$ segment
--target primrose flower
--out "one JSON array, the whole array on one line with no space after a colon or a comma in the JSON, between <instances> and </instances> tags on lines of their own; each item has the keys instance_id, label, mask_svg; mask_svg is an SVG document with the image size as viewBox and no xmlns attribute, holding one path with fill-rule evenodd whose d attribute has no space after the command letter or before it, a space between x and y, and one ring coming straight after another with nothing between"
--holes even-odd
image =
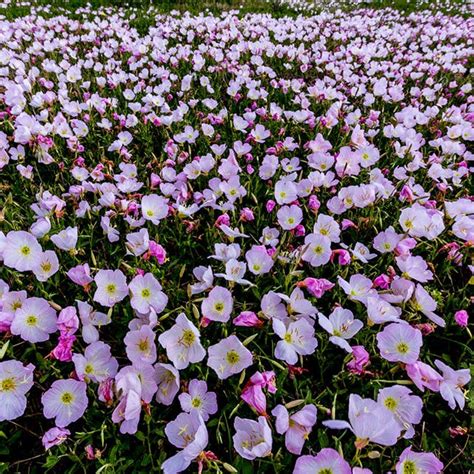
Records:
<instances>
[{"instance_id":1,"label":"primrose flower","mask_svg":"<svg viewBox=\"0 0 474 474\"><path fill-rule=\"evenodd\" d=\"M247 261L248 268L250 272L256 275L264 274L269 272L273 266L273 260L269 254L264 246L254 246L250 250L246 252L245 256Z\"/></svg>"},{"instance_id":2,"label":"primrose flower","mask_svg":"<svg viewBox=\"0 0 474 474\"><path fill-rule=\"evenodd\" d=\"M78 237L78 231L77 227L72 228L68 227L57 234L51 236L51 241L60 249L65 251L69 251L75 249L77 243Z\"/></svg>"},{"instance_id":3,"label":"primrose flower","mask_svg":"<svg viewBox=\"0 0 474 474\"><path fill-rule=\"evenodd\" d=\"M216 373L219 379L225 379L233 375L241 372L248 367L253 364L253 358L252 354L240 341L235 335L232 335L213 345L208 348L208 366L212 368Z\"/></svg>"},{"instance_id":4,"label":"primrose flower","mask_svg":"<svg viewBox=\"0 0 474 474\"><path fill-rule=\"evenodd\" d=\"M128 294L128 289L125 275L123 274L121 270L102 270L104 269L98 271L94 279L94 280L97 285L97 289L94 295L94 300L104 306L111 307L125 298Z\"/></svg>"},{"instance_id":5,"label":"primrose flower","mask_svg":"<svg viewBox=\"0 0 474 474\"><path fill-rule=\"evenodd\" d=\"M177 317L174 326L160 335L158 339L161 346L166 350L168 358L171 360L176 369L181 370L187 368L190 363L197 363L204 359L206 352L202 346L200 340L200 335L199 331L193 323L188 319L184 313L180 313Z\"/></svg>"},{"instance_id":6,"label":"primrose flower","mask_svg":"<svg viewBox=\"0 0 474 474\"><path fill-rule=\"evenodd\" d=\"M46 418L55 418L56 427L63 428L82 417L88 405L88 400L86 392L86 382L78 381L71 379L65 379L63 380L57 380L52 384L50 389L45 392L42 397L43 413Z\"/></svg>"},{"instance_id":7,"label":"primrose flower","mask_svg":"<svg viewBox=\"0 0 474 474\"><path fill-rule=\"evenodd\" d=\"M276 393L275 374L273 371L267 371L262 373L257 371L249 380L242 391L241 398L260 415L266 416L266 398L262 388L267 388L270 393Z\"/></svg>"},{"instance_id":8,"label":"primrose flower","mask_svg":"<svg viewBox=\"0 0 474 474\"><path fill-rule=\"evenodd\" d=\"M73 282L86 288L94 280L90 276L90 266L86 263L84 264L78 265L68 270L67 275Z\"/></svg>"},{"instance_id":9,"label":"primrose flower","mask_svg":"<svg viewBox=\"0 0 474 474\"><path fill-rule=\"evenodd\" d=\"M170 443L181 449L178 453L164 461L162 468L165 474L172 474L181 472L187 469L193 460L197 458L206 447L208 443L208 434L206 426L201 416L197 413L182 413L177 416L176 419L168 423L165 428L165 433Z\"/></svg>"},{"instance_id":10,"label":"primrose flower","mask_svg":"<svg viewBox=\"0 0 474 474\"><path fill-rule=\"evenodd\" d=\"M143 325L140 329L128 332L125 337L124 341L126 349L127 356L132 363L152 364L156 361L157 355L156 346L154 341L155 337L155 334L149 326Z\"/></svg>"},{"instance_id":11,"label":"primrose flower","mask_svg":"<svg viewBox=\"0 0 474 474\"><path fill-rule=\"evenodd\" d=\"M153 224L158 225L161 220L165 218L168 214L168 200L162 196L154 194L143 196L141 200L141 207L143 218L152 222Z\"/></svg>"},{"instance_id":12,"label":"primrose flower","mask_svg":"<svg viewBox=\"0 0 474 474\"><path fill-rule=\"evenodd\" d=\"M47 450L54 446L59 445L66 441L68 437L71 433L68 429L64 428L53 427L44 434L42 438L42 443L45 449Z\"/></svg>"},{"instance_id":13,"label":"primrose flower","mask_svg":"<svg viewBox=\"0 0 474 474\"><path fill-rule=\"evenodd\" d=\"M379 390L377 399L377 403L384 406L393 413L396 421L399 425L401 430L406 430L403 438L408 439L413 437L415 433L413 425L421 422L422 418L422 411L423 403L420 397L413 395L409 388L399 385L394 386Z\"/></svg>"},{"instance_id":14,"label":"primrose flower","mask_svg":"<svg viewBox=\"0 0 474 474\"><path fill-rule=\"evenodd\" d=\"M352 348L346 340L354 336L363 326L362 320L354 319L353 313L349 310L338 307L329 315L329 319L320 312L318 316L320 325L331 335L329 339L332 343L344 349L351 354Z\"/></svg>"},{"instance_id":15,"label":"primrose flower","mask_svg":"<svg viewBox=\"0 0 474 474\"><path fill-rule=\"evenodd\" d=\"M396 262L399 268L403 274L406 278L411 278L420 282L423 283L433 279L433 274L428 268L426 261L420 256L410 256L406 257L396 257Z\"/></svg>"},{"instance_id":16,"label":"primrose flower","mask_svg":"<svg viewBox=\"0 0 474 474\"><path fill-rule=\"evenodd\" d=\"M169 364L157 363L155 366L155 377L158 388L156 392L156 398L158 402L167 406L171 405L180 387L180 380L179 371Z\"/></svg>"},{"instance_id":17,"label":"primrose flower","mask_svg":"<svg viewBox=\"0 0 474 474\"><path fill-rule=\"evenodd\" d=\"M257 421L235 417L234 426L236 432L233 437L233 443L237 453L245 459L252 460L256 458L266 457L271 454L272 446L272 435L271 430L265 417L260 416Z\"/></svg>"},{"instance_id":18,"label":"primrose flower","mask_svg":"<svg viewBox=\"0 0 474 474\"><path fill-rule=\"evenodd\" d=\"M368 278L361 274L357 274L351 276L348 282L342 278L343 277L338 276L338 284L344 291L348 295L349 299L366 303L368 297L373 296L376 292L372 288L372 281Z\"/></svg>"},{"instance_id":19,"label":"primrose flower","mask_svg":"<svg viewBox=\"0 0 474 474\"><path fill-rule=\"evenodd\" d=\"M413 306L416 310L421 312L433 322L441 327L445 327L446 323L443 318L434 313L437 307L437 303L424 288L421 284L417 284L413 298Z\"/></svg>"},{"instance_id":20,"label":"primrose flower","mask_svg":"<svg viewBox=\"0 0 474 474\"><path fill-rule=\"evenodd\" d=\"M319 279L309 277L298 283L298 287L306 288L311 295L320 298L328 291L330 291L335 285L329 281L323 278Z\"/></svg>"},{"instance_id":21,"label":"primrose flower","mask_svg":"<svg viewBox=\"0 0 474 474\"><path fill-rule=\"evenodd\" d=\"M407 324L399 323L392 323L387 326L382 331L377 334L377 344L382 357L391 362L402 362L408 364L414 364L418 359L422 342L422 335L420 331Z\"/></svg>"},{"instance_id":22,"label":"primrose flower","mask_svg":"<svg viewBox=\"0 0 474 474\"><path fill-rule=\"evenodd\" d=\"M216 286L211 290L206 298L202 302L201 307L201 311L204 317L212 321L227 322L230 318L233 307L233 300L231 292L227 289L220 286Z\"/></svg>"},{"instance_id":23,"label":"primrose flower","mask_svg":"<svg viewBox=\"0 0 474 474\"><path fill-rule=\"evenodd\" d=\"M56 311L51 307L47 301L41 298L31 297L23 301L22 306L17 309L15 313L14 318L11 324L10 330L13 335L18 335L23 339L31 343L43 342L49 339L49 335L57 331L57 320Z\"/></svg>"},{"instance_id":24,"label":"primrose flower","mask_svg":"<svg viewBox=\"0 0 474 474\"><path fill-rule=\"evenodd\" d=\"M395 444L401 432L401 428L390 410L374 401L369 399L362 399L359 395L351 394L349 398L349 419L350 423L338 420L332 420L323 422L324 425L333 429L349 429L357 436L356 445L359 449L364 447L370 442L386 446L391 446Z\"/></svg>"},{"instance_id":25,"label":"primrose flower","mask_svg":"<svg viewBox=\"0 0 474 474\"><path fill-rule=\"evenodd\" d=\"M77 375L80 380L90 380L94 382L102 382L116 375L118 368L117 360L111 356L110 346L100 341L96 341L86 347L84 354L74 354L72 357Z\"/></svg>"},{"instance_id":26,"label":"primrose flower","mask_svg":"<svg viewBox=\"0 0 474 474\"><path fill-rule=\"evenodd\" d=\"M33 385L33 374L35 367L31 364L24 366L21 362L14 360L9 360L5 361L0 361L0 421L13 420L23 415L27 405L26 395Z\"/></svg>"},{"instance_id":27,"label":"primrose flower","mask_svg":"<svg viewBox=\"0 0 474 474\"><path fill-rule=\"evenodd\" d=\"M296 228L301 222L303 218L303 213L300 207L296 205L292 205L290 206L283 206L278 210L277 215L279 225L285 230L292 230Z\"/></svg>"},{"instance_id":28,"label":"primrose flower","mask_svg":"<svg viewBox=\"0 0 474 474\"><path fill-rule=\"evenodd\" d=\"M276 429L279 434L285 434L285 445L290 453L300 455L305 442L308 438L317 419L317 410L315 406L311 404L304 407L300 410L292 415L289 415L288 410L282 405L277 405L272 411L272 415L276 417Z\"/></svg>"},{"instance_id":29,"label":"primrose flower","mask_svg":"<svg viewBox=\"0 0 474 474\"><path fill-rule=\"evenodd\" d=\"M415 363L406 365L406 370L407 374L416 386L423 392L425 387L426 387L433 391L438 392L440 389L440 382L444 379L438 372L428 365L420 361L416 361Z\"/></svg>"},{"instance_id":30,"label":"primrose flower","mask_svg":"<svg viewBox=\"0 0 474 474\"><path fill-rule=\"evenodd\" d=\"M350 466L337 451L331 448L323 448L316 456L306 455L299 457L296 462L293 472L293 474L308 474L309 472L317 474L353 474Z\"/></svg>"},{"instance_id":31,"label":"primrose flower","mask_svg":"<svg viewBox=\"0 0 474 474\"><path fill-rule=\"evenodd\" d=\"M393 322L400 321L401 309L394 306L382 298L378 296L369 296L366 303L367 309L368 318L371 323L382 324L388 322Z\"/></svg>"},{"instance_id":32,"label":"primrose flower","mask_svg":"<svg viewBox=\"0 0 474 474\"><path fill-rule=\"evenodd\" d=\"M454 370L439 360L435 360L435 365L442 373L443 378L440 383L439 390L442 397L447 401L450 408L454 410L457 404L461 410L464 409L465 401L465 397L462 388L470 382L471 378L469 369Z\"/></svg>"},{"instance_id":33,"label":"primrose flower","mask_svg":"<svg viewBox=\"0 0 474 474\"><path fill-rule=\"evenodd\" d=\"M273 331L282 339L277 344L275 351L275 357L286 362L291 365L295 365L298 360L298 355L308 355L313 354L318 344L317 340L314 335L315 333L313 326L303 318L286 324L277 319L273 319Z\"/></svg>"},{"instance_id":34,"label":"primrose flower","mask_svg":"<svg viewBox=\"0 0 474 474\"><path fill-rule=\"evenodd\" d=\"M155 277L151 273L147 273L144 275L138 275L133 278L129 285L129 287L131 294L131 304L134 309L140 313L148 314L152 308L158 314L162 312L168 303L168 298L162 290L162 287Z\"/></svg>"},{"instance_id":35,"label":"primrose flower","mask_svg":"<svg viewBox=\"0 0 474 474\"><path fill-rule=\"evenodd\" d=\"M308 234L305 239L303 250L303 252L301 256L302 260L307 262L314 267L318 267L326 264L330 261L331 255L331 242L329 238L325 236L314 234Z\"/></svg>"},{"instance_id":36,"label":"primrose flower","mask_svg":"<svg viewBox=\"0 0 474 474\"><path fill-rule=\"evenodd\" d=\"M439 474L443 471L444 465L433 453L413 452L411 447L407 447L402 453L396 466L396 474L404 474L408 473L421 474Z\"/></svg>"},{"instance_id":37,"label":"primrose flower","mask_svg":"<svg viewBox=\"0 0 474 474\"><path fill-rule=\"evenodd\" d=\"M46 281L59 270L59 262L57 256L55 252L50 250L46 250L40 255L39 259L32 268L32 271L35 275L38 281Z\"/></svg>"},{"instance_id":38,"label":"primrose flower","mask_svg":"<svg viewBox=\"0 0 474 474\"><path fill-rule=\"evenodd\" d=\"M188 413L196 412L200 415L204 421L208 420L210 415L215 414L218 409L216 393L214 392L209 392L205 381L194 379L189 382L187 393L181 393L178 397L182 410Z\"/></svg>"},{"instance_id":39,"label":"primrose flower","mask_svg":"<svg viewBox=\"0 0 474 474\"><path fill-rule=\"evenodd\" d=\"M5 241L2 246L3 260L4 265L8 267L13 268L20 272L33 270L42 253L42 249L36 238L30 233L23 231L10 231L7 235Z\"/></svg>"}]
</instances>

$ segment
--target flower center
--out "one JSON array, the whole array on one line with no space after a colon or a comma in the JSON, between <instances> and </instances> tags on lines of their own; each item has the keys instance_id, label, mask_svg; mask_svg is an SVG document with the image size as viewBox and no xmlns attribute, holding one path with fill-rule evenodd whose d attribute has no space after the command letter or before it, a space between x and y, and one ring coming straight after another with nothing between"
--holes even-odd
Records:
<instances>
[{"instance_id":1,"label":"flower center","mask_svg":"<svg viewBox=\"0 0 474 474\"><path fill-rule=\"evenodd\" d=\"M29 326L34 326L36 325L38 320L36 316L32 315L31 315L26 318L26 324Z\"/></svg>"},{"instance_id":2,"label":"flower center","mask_svg":"<svg viewBox=\"0 0 474 474\"><path fill-rule=\"evenodd\" d=\"M292 343L292 337L291 333L287 332L284 337L284 341L290 344Z\"/></svg>"},{"instance_id":3,"label":"flower center","mask_svg":"<svg viewBox=\"0 0 474 474\"><path fill-rule=\"evenodd\" d=\"M194 343L195 339L195 335L192 330L188 329L187 329L183 331L182 337L182 341L186 346L190 346Z\"/></svg>"},{"instance_id":4,"label":"flower center","mask_svg":"<svg viewBox=\"0 0 474 474\"><path fill-rule=\"evenodd\" d=\"M10 391L14 391L16 387L16 384L14 378L10 377L12 378L7 378L3 380L2 381L0 385L0 391L6 392Z\"/></svg>"},{"instance_id":5,"label":"flower center","mask_svg":"<svg viewBox=\"0 0 474 474\"><path fill-rule=\"evenodd\" d=\"M84 369L84 372L87 374L91 374L93 371L93 366L91 364L87 364Z\"/></svg>"},{"instance_id":6,"label":"flower center","mask_svg":"<svg viewBox=\"0 0 474 474\"><path fill-rule=\"evenodd\" d=\"M405 354L409 351L409 347L407 343L401 342L396 347L397 351L401 354Z\"/></svg>"},{"instance_id":7,"label":"flower center","mask_svg":"<svg viewBox=\"0 0 474 474\"><path fill-rule=\"evenodd\" d=\"M403 474L417 474L418 471L415 462L410 460L406 460L404 463L403 468Z\"/></svg>"},{"instance_id":8,"label":"flower center","mask_svg":"<svg viewBox=\"0 0 474 474\"><path fill-rule=\"evenodd\" d=\"M384 402L385 407L391 411L394 411L396 408L398 404L396 400L392 397L387 397Z\"/></svg>"},{"instance_id":9,"label":"flower center","mask_svg":"<svg viewBox=\"0 0 474 474\"><path fill-rule=\"evenodd\" d=\"M141 293L142 297L146 299L150 297L151 296L151 292L149 288L144 288Z\"/></svg>"},{"instance_id":10,"label":"flower center","mask_svg":"<svg viewBox=\"0 0 474 474\"><path fill-rule=\"evenodd\" d=\"M232 350L227 353L226 358L227 362L231 365L233 365L239 362L240 358L240 355L234 350Z\"/></svg>"},{"instance_id":11,"label":"flower center","mask_svg":"<svg viewBox=\"0 0 474 474\"><path fill-rule=\"evenodd\" d=\"M149 348L149 346L148 339L143 339L139 341L138 346L139 350L142 352L148 352Z\"/></svg>"},{"instance_id":12,"label":"flower center","mask_svg":"<svg viewBox=\"0 0 474 474\"><path fill-rule=\"evenodd\" d=\"M64 392L61 397L61 401L65 404L68 405L72 403L74 399L74 395L70 392Z\"/></svg>"},{"instance_id":13,"label":"flower center","mask_svg":"<svg viewBox=\"0 0 474 474\"><path fill-rule=\"evenodd\" d=\"M201 399L197 397L196 397L192 399L191 404L194 408L198 408L201 407L202 403Z\"/></svg>"},{"instance_id":14,"label":"flower center","mask_svg":"<svg viewBox=\"0 0 474 474\"><path fill-rule=\"evenodd\" d=\"M315 246L313 250L315 254L319 255L320 254L321 254L323 250L321 246Z\"/></svg>"},{"instance_id":15,"label":"flower center","mask_svg":"<svg viewBox=\"0 0 474 474\"><path fill-rule=\"evenodd\" d=\"M224 308L224 304L222 302L218 302L214 305L214 309L218 312L222 312Z\"/></svg>"},{"instance_id":16,"label":"flower center","mask_svg":"<svg viewBox=\"0 0 474 474\"><path fill-rule=\"evenodd\" d=\"M21 252L24 256L28 256L31 252L31 251L30 247L29 247L25 245L26 246L21 247L20 252L21 250Z\"/></svg>"},{"instance_id":17,"label":"flower center","mask_svg":"<svg viewBox=\"0 0 474 474\"><path fill-rule=\"evenodd\" d=\"M111 283L107 285L106 290L109 295L111 295L115 294L116 290L116 285Z\"/></svg>"}]
</instances>

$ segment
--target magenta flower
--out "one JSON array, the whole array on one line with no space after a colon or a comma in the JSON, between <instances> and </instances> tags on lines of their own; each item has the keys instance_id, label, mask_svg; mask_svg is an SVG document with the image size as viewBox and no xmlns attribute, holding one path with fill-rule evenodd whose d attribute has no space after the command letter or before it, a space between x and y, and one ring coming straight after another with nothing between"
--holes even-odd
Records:
<instances>
[{"instance_id":1,"label":"magenta flower","mask_svg":"<svg viewBox=\"0 0 474 474\"><path fill-rule=\"evenodd\" d=\"M293 474L301 474L316 473L321 474L325 473L344 474L353 474L350 466L337 451L331 448L323 448L316 456L306 455L299 457L296 462L293 472Z\"/></svg>"},{"instance_id":2,"label":"magenta flower","mask_svg":"<svg viewBox=\"0 0 474 474\"><path fill-rule=\"evenodd\" d=\"M212 368L220 379L225 379L233 375L241 372L248 367L253 364L253 358L252 354L240 341L235 335L232 335L209 347L208 350L208 366Z\"/></svg>"},{"instance_id":3,"label":"magenta flower","mask_svg":"<svg viewBox=\"0 0 474 474\"><path fill-rule=\"evenodd\" d=\"M143 325L140 329L133 331L129 331L126 335L124 340L127 356L132 363L152 364L156 361L157 355L155 340L155 334L149 326Z\"/></svg>"},{"instance_id":4,"label":"magenta flower","mask_svg":"<svg viewBox=\"0 0 474 474\"><path fill-rule=\"evenodd\" d=\"M318 298L320 298L328 291L332 289L335 285L324 278L320 279L309 277L298 283L298 287L302 287L307 289L310 294Z\"/></svg>"},{"instance_id":5,"label":"magenta flower","mask_svg":"<svg viewBox=\"0 0 474 474\"><path fill-rule=\"evenodd\" d=\"M267 388L270 393L276 393L275 378L275 373L272 371L263 372L263 373L257 371L249 380L242 391L241 398L260 415L266 416L266 398L263 389Z\"/></svg>"},{"instance_id":6,"label":"magenta flower","mask_svg":"<svg viewBox=\"0 0 474 474\"><path fill-rule=\"evenodd\" d=\"M433 453L428 453L414 452L411 447L407 447L402 453L396 466L396 474L416 473L437 474L442 472L444 465Z\"/></svg>"},{"instance_id":7,"label":"magenta flower","mask_svg":"<svg viewBox=\"0 0 474 474\"><path fill-rule=\"evenodd\" d=\"M99 270L94 279L97 285L97 289L94 295L94 300L104 306L111 307L125 298L128 294L128 289L125 275L123 274L121 270Z\"/></svg>"},{"instance_id":8,"label":"magenta flower","mask_svg":"<svg viewBox=\"0 0 474 474\"><path fill-rule=\"evenodd\" d=\"M54 446L62 444L68 437L72 433L67 429L63 428L53 427L44 434L42 438L42 443L45 449L47 450Z\"/></svg>"},{"instance_id":9,"label":"magenta flower","mask_svg":"<svg viewBox=\"0 0 474 474\"><path fill-rule=\"evenodd\" d=\"M79 327L79 317L78 319L76 308L72 306L64 307L60 312L57 321L57 326L61 334L74 334Z\"/></svg>"},{"instance_id":10,"label":"magenta flower","mask_svg":"<svg viewBox=\"0 0 474 474\"><path fill-rule=\"evenodd\" d=\"M85 411L88 405L88 400L86 392L86 385L84 382L71 379L57 380L52 384L50 389L44 393L42 397L43 413L46 418L55 418L56 427L62 428L81 418Z\"/></svg>"},{"instance_id":11,"label":"magenta flower","mask_svg":"<svg viewBox=\"0 0 474 474\"><path fill-rule=\"evenodd\" d=\"M275 357L286 362L291 365L295 365L298 360L298 355L308 355L313 354L318 344L317 340L314 335L315 331L311 324L304 319L293 321L286 324L277 319L273 319L273 330L281 339L277 344L275 351Z\"/></svg>"},{"instance_id":12,"label":"magenta flower","mask_svg":"<svg viewBox=\"0 0 474 474\"><path fill-rule=\"evenodd\" d=\"M276 429L279 434L285 434L285 445L289 452L293 454L300 455L306 440L309 436L317 420L317 410L315 406L311 404L307 405L297 412L290 416L285 406L279 404L272 411L272 415L276 417Z\"/></svg>"},{"instance_id":13,"label":"magenta flower","mask_svg":"<svg viewBox=\"0 0 474 474\"><path fill-rule=\"evenodd\" d=\"M201 307L201 311L204 317L212 321L227 322L230 318L233 307L233 300L231 292L227 289L220 286L215 286L209 293L207 297L202 302Z\"/></svg>"},{"instance_id":14,"label":"magenta flower","mask_svg":"<svg viewBox=\"0 0 474 474\"><path fill-rule=\"evenodd\" d=\"M206 352L202 346L200 340L200 335L199 331L193 323L188 319L184 313L180 313L177 318L174 326L160 335L158 339L161 346L166 350L168 358L172 361L173 365L179 370L187 368L190 363L197 363L204 359Z\"/></svg>"},{"instance_id":15,"label":"magenta flower","mask_svg":"<svg viewBox=\"0 0 474 474\"><path fill-rule=\"evenodd\" d=\"M27 405L26 397L26 393L30 390L33 385L33 374L35 367L31 364L24 366L21 362L14 360L0 361L0 421L13 420L23 415Z\"/></svg>"},{"instance_id":16,"label":"magenta flower","mask_svg":"<svg viewBox=\"0 0 474 474\"><path fill-rule=\"evenodd\" d=\"M466 310L460 310L455 313L454 317L456 324L457 324L461 327L467 327L468 323L469 316Z\"/></svg>"},{"instance_id":17,"label":"magenta flower","mask_svg":"<svg viewBox=\"0 0 474 474\"><path fill-rule=\"evenodd\" d=\"M236 417L234 421L234 427L236 431L233 437L233 445L238 454L245 459L252 460L270 455L272 448L272 435L271 430L265 417L260 416L257 421Z\"/></svg>"},{"instance_id":18,"label":"magenta flower","mask_svg":"<svg viewBox=\"0 0 474 474\"><path fill-rule=\"evenodd\" d=\"M49 340L49 335L57 331L57 318L55 310L51 307L47 301L41 298L32 297L26 299L23 303L21 307L16 310L10 329L13 335L18 335L26 341L34 343Z\"/></svg>"},{"instance_id":19,"label":"magenta flower","mask_svg":"<svg viewBox=\"0 0 474 474\"><path fill-rule=\"evenodd\" d=\"M352 346L352 353L353 359L346 364L350 372L356 374L363 374L365 371L365 367L370 363L369 354L363 346Z\"/></svg>"},{"instance_id":20,"label":"magenta flower","mask_svg":"<svg viewBox=\"0 0 474 474\"><path fill-rule=\"evenodd\" d=\"M403 323L392 323L387 326L382 331L377 334L377 345L380 351L380 355L387 360L391 362L402 362L408 364L414 364L418 359L422 343L422 336L421 331Z\"/></svg>"},{"instance_id":21,"label":"magenta flower","mask_svg":"<svg viewBox=\"0 0 474 474\"><path fill-rule=\"evenodd\" d=\"M210 415L215 414L218 408L216 393L214 392L208 392L207 382L194 379L189 382L188 389L188 393L181 393L178 397L182 410L188 413L196 412L200 415L204 421L208 420Z\"/></svg>"},{"instance_id":22,"label":"magenta flower","mask_svg":"<svg viewBox=\"0 0 474 474\"><path fill-rule=\"evenodd\" d=\"M233 324L237 326L250 327L258 327L263 326L264 322L258 318L258 317L254 312L250 311L243 311L236 317L232 320Z\"/></svg>"}]
</instances>

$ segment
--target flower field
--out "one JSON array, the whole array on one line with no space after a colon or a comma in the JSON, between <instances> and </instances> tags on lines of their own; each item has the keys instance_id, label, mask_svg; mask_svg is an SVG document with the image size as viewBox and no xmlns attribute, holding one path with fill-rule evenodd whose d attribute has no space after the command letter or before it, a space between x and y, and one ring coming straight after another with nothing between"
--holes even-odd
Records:
<instances>
[{"instance_id":1,"label":"flower field","mask_svg":"<svg viewBox=\"0 0 474 474\"><path fill-rule=\"evenodd\" d=\"M42 2L0 2L0 473L146 473L153 472L341 474L393 473L402 474L469 473L472 453L470 371L473 364L470 320L474 280L474 162L473 19L467 2L395 2L391 9L382 1L313 3L300 0L133 3L126 8L118 2Z\"/></svg>"}]
</instances>

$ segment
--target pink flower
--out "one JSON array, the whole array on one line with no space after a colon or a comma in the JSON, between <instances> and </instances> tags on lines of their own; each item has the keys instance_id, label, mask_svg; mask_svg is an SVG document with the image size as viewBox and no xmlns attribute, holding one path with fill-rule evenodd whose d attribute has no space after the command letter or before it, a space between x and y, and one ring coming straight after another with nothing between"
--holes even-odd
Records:
<instances>
[{"instance_id":1,"label":"pink flower","mask_svg":"<svg viewBox=\"0 0 474 474\"><path fill-rule=\"evenodd\" d=\"M302 287L307 289L310 294L318 298L320 298L328 291L332 289L335 285L329 281L323 278L320 279L309 277L302 281L297 284L298 287Z\"/></svg>"},{"instance_id":2,"label":"pink flower","mask_svg":"<svg viewBox=\"0 0 474 474\"><path fill-rule=\"evenodd\" d=\"M275 384L275 374L272 370L268 372L256 372L247 383L242 391L241 398L260 415L266 416L266 398L263 389L267 388L271 393L275 393L276 389Z\"/></svg>"},{"instance_id":3,"label":"pink flower","mask_svg":"<svg viewBox=\"0 0 474 474\"><path fill-rule=\"evenodd\" d=\"M353 359L346 364L350 372L359 375L365 373L365 367L370 364L369 354L363 346L352 346L352 353Z\"/></svg>"},{"instance_id":4,"label":"pink flower","mask_svg":"<svg viewBox=\"0 0 474 474\"><path fill-rule=\"evenodd\" d=\"M454 318L456 323L461 327L467 327L468 323L468 320L469 316L466 310L460 310L455 313Z\"/></svg>"}]
</instances>

